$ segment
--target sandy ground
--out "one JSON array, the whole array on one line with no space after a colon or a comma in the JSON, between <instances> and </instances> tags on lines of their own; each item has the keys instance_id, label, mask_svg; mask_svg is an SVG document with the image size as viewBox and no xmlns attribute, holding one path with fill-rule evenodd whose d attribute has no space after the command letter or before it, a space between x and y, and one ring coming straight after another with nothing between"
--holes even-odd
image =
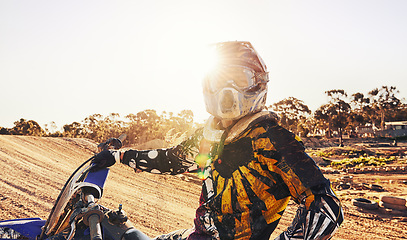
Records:
<instances>
[{"instance_id":1,"label":"sandy ground","mask_svg":"<svg viewBox=\"0 0 407 240\"><path fill-rule=\"evenodd\" d=\"M96 149L96 144L90 140L82 139L56 138L46 138L22 136L10 136L0 135L0 220L19 218L38 217L46 219L61 188L74 169L87 159L91 157ZM136 227L151 237L179 229L192 227L195 209L198 205L198 200L200 192L200 183L194 175L181 175L177 176L157 175L145 173L135 173L129 167L119 164L112 166L104 191L104 195L99 203L114 210L120 203ZM351 199L361 197L378 201L381 195L389 195L403 197L407 197L406 173L385 173L373 174L353 174L353 184L361 183L378 184L384 188L384 192L379 192L368 189L363 190L349 189L336 191L342 202L345 213L345 221L333 239L407 239L407 214L402 212L390 212L383 209L375 210L363 210L352 205ZM277 229L270 239L274 239L277 235L287 228L295 214L296 206L291 201ZM325 174L332 182L336 182L346 174Z\"/></svg>"}]
</instances>

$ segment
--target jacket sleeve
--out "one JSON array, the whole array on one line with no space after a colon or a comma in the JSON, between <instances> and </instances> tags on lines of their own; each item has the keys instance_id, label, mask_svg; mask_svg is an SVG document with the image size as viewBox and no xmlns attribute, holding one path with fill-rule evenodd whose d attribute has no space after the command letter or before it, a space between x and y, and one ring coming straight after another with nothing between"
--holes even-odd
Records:
<instances>
[{"instance_id":1,"label":"jacket sleeve","mask_svg":"<svg viewBox=\"0 0 407 240\"><path fill-rule=\"evenodd\" d=\"M187 172L194 168L195 164L194 158L198 151L198 144L201 138L201 131L197 130L194 135L190 136L189 138L178 145L170 148L147 150L129 150L125 151L121 162L135 169L139 169L143 171L154 173L173 174L171 175Z\"/></svg>"},{"instance_id":2,"label":"jacket sleeve","mask_svg":"<svg viewBox=\"0 0 407 240\"><path fill-rule=\"evenodd\" d=\"M343 221L344 217L342 208L339 200L329 185L324 184L314 187L308 190L303 199L290 226L274 240L303 239L319 239L324 240L332 237Z\"/></svg>"},{"instance_id":3,"label":"jacket sleeve","mask_svg":"<svg viewBox=\"0 0 407 240\"><path fill-rule=\"evenodd\" d=\"M343 221L343 214L340 202L330 185L330 181L324 177L321 171L312 158L305 153L305 149L300 139L290 132L276 124L269 127L270 140L274 146L279 160L276 164L280 172L281 177L290 190L290 194L299 205L296 215L292 223L285 232L275 239L329 239L338 228Z\"/></svg>"}]
</instances>

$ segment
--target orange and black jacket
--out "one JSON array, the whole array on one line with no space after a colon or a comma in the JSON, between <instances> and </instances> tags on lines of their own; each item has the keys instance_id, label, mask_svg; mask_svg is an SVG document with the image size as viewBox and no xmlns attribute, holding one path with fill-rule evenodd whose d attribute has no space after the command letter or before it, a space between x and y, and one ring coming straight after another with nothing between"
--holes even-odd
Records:
<instances>
[{"instance_id":1,"label":"orange and black jacket","mask_svg":"<svg viewBox=\"0 0 407 240\"><path fill-rule=\"evenodd\" d=\"M316 164L305 152L302 142L292 133L278 125L275 121L267 120L258 123L243 132L239 138L222 146L222 151L212 153L212 162L209 167L209 176L204 180L199 205L194 222L195 228L187 239L268 239L276 227L290 199L299 204L296 216L291 225L276 239L329 239L343 221L343 215L339 200L331 189L329 180L325 178ZM123 162L133 167L146 171L176 174L188 171L194 162L187 157L193 150L193 143L202 140L202 131L197 131L195 135L174 148L141 151L135 150L129 150L125 152Z\"/></svg>"}]
</instances>

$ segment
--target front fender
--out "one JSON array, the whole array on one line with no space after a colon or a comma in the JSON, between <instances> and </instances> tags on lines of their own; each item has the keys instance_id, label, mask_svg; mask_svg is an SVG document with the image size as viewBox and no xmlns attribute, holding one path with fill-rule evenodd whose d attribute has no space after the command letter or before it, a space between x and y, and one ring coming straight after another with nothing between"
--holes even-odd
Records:
<instances>
[{"instance_id":1,"label":"front fender","mask_svg":"<svg viewBox=\"0 0 407 240\"><path fill-rule=\"evenodd\" d=\"M34 240L37 236L41 234L41 227L44 226L44 225L46 221L39 218L27 218L23 219L16 219L10 220L0 221L0 228L10 228L31 240L32 239Z\"/></svg>"}]
</instances>

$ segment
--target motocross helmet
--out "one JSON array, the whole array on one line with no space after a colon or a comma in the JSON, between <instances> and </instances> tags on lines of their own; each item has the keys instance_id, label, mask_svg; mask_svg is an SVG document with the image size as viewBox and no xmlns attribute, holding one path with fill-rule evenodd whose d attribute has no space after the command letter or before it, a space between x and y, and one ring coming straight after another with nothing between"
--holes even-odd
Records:
<instances>
[{"instance_id":1,"label":"motocross helmet","mask_svg":"<svg viewBox=\"0 0 407 240\"><path fill-rule=\"evenodd\" d=\"M235 120L252 113L260 111L264 108L266 100L267 90L268 74L267 69L265 64L250 42L240 41L234 41L232 42L222 42L214 45L214 49L217 56L217 63L205 76L203 82L203 89L204 99L206 106L206 110L215 117L222 119Z\"/></svg>"}]
</instances>

